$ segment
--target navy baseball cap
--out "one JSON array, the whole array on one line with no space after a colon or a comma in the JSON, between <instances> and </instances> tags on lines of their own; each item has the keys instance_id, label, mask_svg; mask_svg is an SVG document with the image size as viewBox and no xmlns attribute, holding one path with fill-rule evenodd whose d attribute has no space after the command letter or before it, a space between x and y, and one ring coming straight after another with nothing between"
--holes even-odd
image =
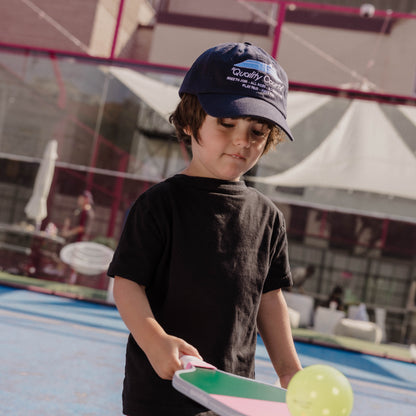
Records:
<instances>
[{"instance_id":1,"label":"navy baseball cap","mask_svg":"<svg viewBox=\"0 0 416 416\"><path fill-rule=\"evenodd\" d=\"M262 118L278 126L293 140L293 136L286 122L287 106L288 82L287 75L274 58L262 49L249 43L225 43L209 49L199 56L186 74L179 91L180 97L185 93L196 95L206 113L213 117L241 117L250 116Z\"/></svg>"}]
</instances>

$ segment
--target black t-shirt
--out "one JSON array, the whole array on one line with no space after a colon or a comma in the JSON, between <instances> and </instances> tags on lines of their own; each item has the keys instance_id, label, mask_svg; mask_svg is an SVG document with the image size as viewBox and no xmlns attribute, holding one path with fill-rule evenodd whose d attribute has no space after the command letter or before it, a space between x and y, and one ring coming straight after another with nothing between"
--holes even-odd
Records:
<instances>
[{"instance_id":1,"label":"black t-shirt","mask_svg":"<svg viewBox=\"0 0 416 416\"><path fill-rule=\"evenodd\" d=\"M197 348L204 359L221 369L248 377L254 377L254 359L257 333L256 318L262 293L291 285L285 226L282 214L272 202L256 190L240 182L177 175L153 187L139 197L131 209L109 270L109 276L119 275L145 286L150 305L157 320L167 333L181 338ZM128 342L123 396L124 412L131 416L145 414L146 407L153 410L148 414L157 415L156 409L169 410L168 414L175 414L174 408L178 407L180 416L197 414L196 409L184 410L191 402L171 387L171 382L160 379L153 370L144 354L130 334Z\"/></svg>"}]
</instances>

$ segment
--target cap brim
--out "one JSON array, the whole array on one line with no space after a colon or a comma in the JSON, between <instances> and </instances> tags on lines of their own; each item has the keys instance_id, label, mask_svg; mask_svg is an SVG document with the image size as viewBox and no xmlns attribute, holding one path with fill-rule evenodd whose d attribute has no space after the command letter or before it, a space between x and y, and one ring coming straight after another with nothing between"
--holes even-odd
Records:
<instances>
[{"instance_id":1,"label":"cap brim","mask_svg":"<svg viewBox=\"0 0 416 416\"><path fill-rule=\"evenodd\" d=\"M213 117L242 117L249 116L258 117L267 120L281 128L284 131L291 141L294 141L293 136L282 113L275 107L266 101L261 100L257 98L246 96L215 94L198 94L198 98L202 107L206 113Z\"/></svg>"}]
</instances>

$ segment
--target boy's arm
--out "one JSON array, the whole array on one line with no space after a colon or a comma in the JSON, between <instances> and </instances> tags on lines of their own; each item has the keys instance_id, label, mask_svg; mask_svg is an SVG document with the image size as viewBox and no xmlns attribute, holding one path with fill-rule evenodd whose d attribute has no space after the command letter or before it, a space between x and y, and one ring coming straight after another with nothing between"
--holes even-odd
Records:
<instances>
[{"instance_id":1,"label":"boy's arm","mask_svg":"<svg viewBox=\"0 0 416 416\"><path fill-rule=\"evenodd\" d=\"M281 290L279 289L262 294L257 320L259 331L276 372L279 376L282 387L286 388L293 375L302 368L294 345L287 306Z\"/></svg>"},{"instance_id":2,"label":"boy's arm","mask_svg":"<svg viewBox=\"0 0 416 416\"><path fill-rule=\"evenodd\" d=\"M155 319L147 298L144 287L130 280L117 276L115 277L113 293L116 304L121 317L137 343L145 353L156 373L162 378L167 380L172 379L175 371L181 369L181 363L179 359L180 355L192 355L201 358L197 350L192 346L181 339L167 334Z\"/></svg>"}]
</instances>

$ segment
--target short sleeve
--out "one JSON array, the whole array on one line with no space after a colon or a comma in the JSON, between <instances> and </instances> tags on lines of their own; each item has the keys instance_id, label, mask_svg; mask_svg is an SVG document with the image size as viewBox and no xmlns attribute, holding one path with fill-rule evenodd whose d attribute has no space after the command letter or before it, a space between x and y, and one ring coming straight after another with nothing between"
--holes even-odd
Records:
<instances>
[{"instance_id":1,"label":"short sleeve","mask_svg":"<svg viewBox=\"0 0 416 416\"><path fill-rule=\"evenodd\" d=\"M275 244L275 249L271 260L271 264L263 289L263 293L265 293L274 290L292 286L293 284L290 268L287 236L284 218L280 211L278 216L279 220L278 224L276 224L277 230L275 234L276 235Z\"/></svg>"},{"instance_id":2,"label":"short sleeve","mask_svg":"<svg viewBox=\"0 0 416 416\"><path fill-rule=\"evenodd\" d=\"M161 233L159 223L161 219L156 220L155 216L152 209L152 204L146 196L142 195L134 204L129 213L111 263L108 270L109 277L119 276L136 282L145 286L149 285L160 257L163 246L163 237Z\"/></svg>"}]
</instances>

